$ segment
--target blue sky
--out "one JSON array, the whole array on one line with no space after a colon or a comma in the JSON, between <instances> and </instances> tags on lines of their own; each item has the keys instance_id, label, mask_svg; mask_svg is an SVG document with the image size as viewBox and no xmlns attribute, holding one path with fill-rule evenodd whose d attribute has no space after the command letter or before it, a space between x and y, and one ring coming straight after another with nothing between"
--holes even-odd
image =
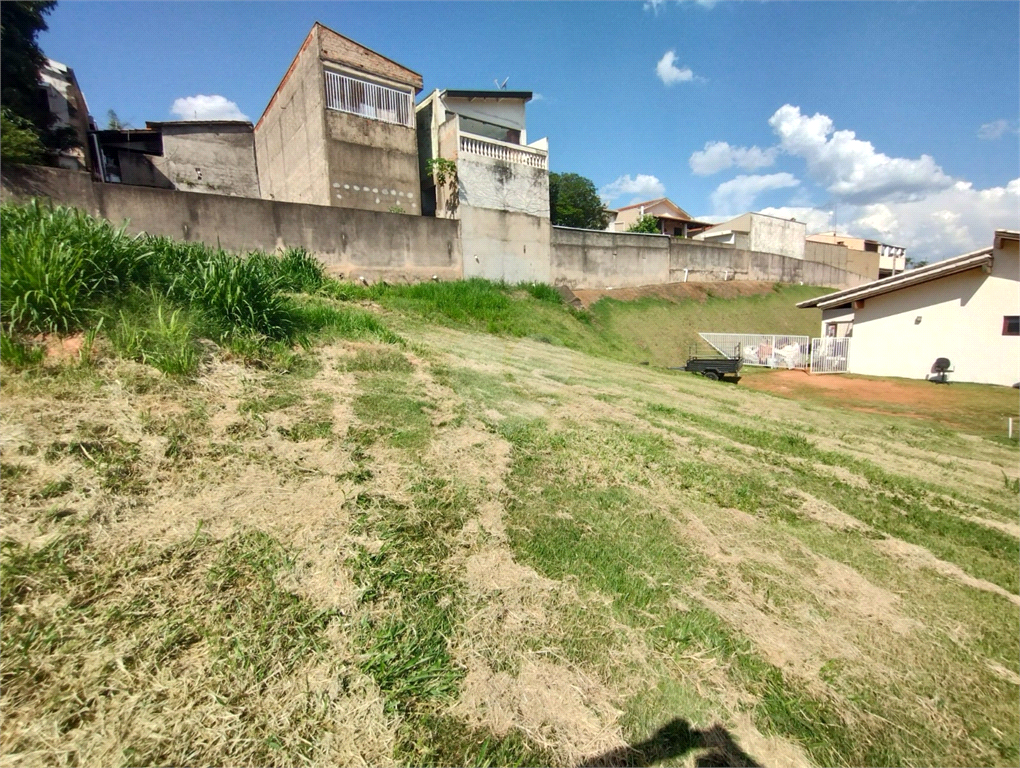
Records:
<instances>
[{"instance_id":1,"label":"blue sky","mask_svg":"<svg viewBox=\"0 0 1020 768\"><path fill-rule=\"evenodd\" d=\"M59 3L39 41L46 55L73 67L97 122L104 124L108 108L135 125L178 117L170 109L213 116L242 113L255 122L315 20L423 74L425 89L493 87L493 80L509 77L509 88L536 92L527 114L529 139L549 136L551 170L590 177L613 207L665 195L696 217L719 219L754 209L807 221L810 232L830 228L834 209L841 229L906 246L914 258L939 259L989 244L994 227L1020 228L1020 4L1013 2L648 2L349 2L343 3L263 2L64 2Z\"/></svg>"}]
</instances>

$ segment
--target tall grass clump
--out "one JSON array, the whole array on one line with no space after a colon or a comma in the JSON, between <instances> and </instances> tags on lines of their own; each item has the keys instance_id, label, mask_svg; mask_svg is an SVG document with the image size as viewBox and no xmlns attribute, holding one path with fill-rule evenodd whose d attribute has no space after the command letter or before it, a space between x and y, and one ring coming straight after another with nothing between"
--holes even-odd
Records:
<instances>
[{"instance_id":1,"label":"tall grass clump","mask_svg":"<svg viewBox=\"0 0 1020 768\"><path fill-rule=\"evenodd\" d=\"M107 335L116 352L123 357L150 365L165 373L173 375L191 375L197 368L200 356L197 342L198 330L193 318L184 309L171 307L166 298L152 290L149 294L139 297L128 306L119 308L107 327Z\"/></svg>"},{"instance_id":2,"label":"tall grass clump","mask_svg":"<svg viewBox=\"0 0 1020 768\"><path fill-rule=\"evenodd\" d=\"M149 255L145 239L126 236L123 230L70 208L48 206L33 201L25 206L3 205L0 209L0 316L5 329L36 333L66 333L83 328L95 314L97 305L103 298L119 293L138 279L141 266Z\"/></svg>"}]
</instances>

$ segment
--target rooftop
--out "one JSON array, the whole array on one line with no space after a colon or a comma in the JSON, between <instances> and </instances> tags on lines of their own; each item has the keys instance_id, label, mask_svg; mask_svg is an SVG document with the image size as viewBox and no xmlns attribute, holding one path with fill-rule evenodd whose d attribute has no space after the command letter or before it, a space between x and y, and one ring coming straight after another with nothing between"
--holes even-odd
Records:
<instances>
[{"instance_id":1,"label":"rooftop","mask_svg":"<svg viewBox=\"0 0 1020 768\"><path fill-rule=\"evenodd\" d=\"M532 91L485 90L469 90L445 89L443 92L444 96L456 98L479 99L508 99L528 101L532 99L533 95Z\"/></svg>"},{"instance_id":2,"label":"rooftop","mask_svg":"<svg viewBox=\"0 0 1020 768\"><path fill-rule=\"evenodd\" d=\"M916 269L903 272L893 276L798 303L797 308L809 308L816 307L827 309L848 304L854 301L895 291L903 288L917 285L961 272L991 264L993 248L985 248Z\"/></svg>"}]
</instances>

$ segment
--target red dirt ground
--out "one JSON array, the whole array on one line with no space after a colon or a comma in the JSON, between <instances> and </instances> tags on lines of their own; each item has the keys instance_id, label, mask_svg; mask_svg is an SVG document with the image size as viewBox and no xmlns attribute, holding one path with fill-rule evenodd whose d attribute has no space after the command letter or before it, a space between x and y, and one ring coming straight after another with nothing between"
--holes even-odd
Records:
<instances>
[{"instance_id":1,"label":"red dirt ground","mask_svg":"<svg viewBox=\"0 0 1020 768\"><path fill-rule=\"evenodd\" d=\"M925 381L865 377L841 374L831 375L813 375L801 370L775 370L755 372L742 378L739 385L796 400L813 400L830 406L848 408L860 411L922 419L948 427L983 434L1001 434L1004 430L1004 418L1009 415L1017 416L1020 399L1015 389L985 385L961 384L940 385Z\"/></svg>"}]
</instances>

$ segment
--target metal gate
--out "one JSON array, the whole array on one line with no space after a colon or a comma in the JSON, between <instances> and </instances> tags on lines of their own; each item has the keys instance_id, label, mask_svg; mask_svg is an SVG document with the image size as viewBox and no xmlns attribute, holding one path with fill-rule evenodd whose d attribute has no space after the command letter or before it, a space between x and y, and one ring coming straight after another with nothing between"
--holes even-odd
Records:
<instances>
[{"instance_id":1,"label":"metal gate","mask_svg":"<svg viewBox=\"0 0 1020 768\"><path fill-rule=\"evenodd\" d=\"M703 333L699 333L700 337L717 350L728 357L739 354L744 365L769 367L802 368L806 367L810 345L809 337L769 334Z\"/></svg>"},{"instance_id":2,"label":"metal gate","mask_svg":"<svg viewBox=\"0 0 1020 768\"><path fill-rule=\"evenodd\" d=\"M812 339L811 345L810 368L810 373L847 373L851 337L826 337Z\"/></svg>"}]
</instances>

